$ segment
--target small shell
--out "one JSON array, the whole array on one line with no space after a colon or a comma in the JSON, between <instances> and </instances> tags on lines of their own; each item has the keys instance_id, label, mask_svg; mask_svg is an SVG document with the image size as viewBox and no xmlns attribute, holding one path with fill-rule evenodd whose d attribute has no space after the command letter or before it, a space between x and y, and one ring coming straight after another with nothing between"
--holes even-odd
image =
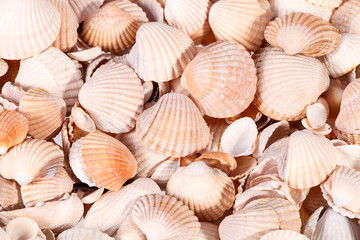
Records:
<instances>
[{"instance_id":1,"label":"small shell","mask_svg":"<svg viewBox=\"0 0 360 240\"><path fill-rule=\"evenodd\" d=\"M73 142L82 137L87 135L88 133L96 131L96 127L94 122L88 114L79 106L79 102L76 102L74 106L71 111L71 114L69 118L69 125L73 126L73 132L69 132L70 140Z\"/></svg>"},{"instance_id":2,"label":"small shell","mask_svg":"<svg viewBox=\"0 0 360 240\"><path fill-rule=\"evenodd\" d=\"M25 217L21 217L14 219L9 222L6 227L6 232L10 238L12 240L32 240L43 239L46 237L45 236L41 231L37 223L33 220L29 218Z\"/></svg>"},{"instance_id":3,"label":"small shell","mask_svg":"<svg viewBox=\"0 0 360 240\"><path fill-rule=\"evenodd\" d=\"M250 156L241 156L243 157L238 157L236 158L237 166L231 173L229 176L233 181L238 180L247 176L248 176L249 173L252 172L257 165L257 160L254 158Z\"/></svg>"},{"instance_id":4,"label":"small shell","mask_svg":"<svg viewBox=\"0 0 360 240\"><path fill-rule=\"evenodd\" d=\"M329 53L335 50L336 47L340 44L341 36L336 28L334 27L328 22L319 17L305 13L293 13L277 18L268 25L265 31L265 39L272 45L281 48L289 55L294 55L300 53L307 56L321 56Z\"/></svg>"},{"instance_id":5,"label":"small shell","mask_svg":"<svg viewBox=\"0 0 360 240\"><path fill-rule=\"evenodd\" d=\"M223 150L221 146L221 138L224 132L229 125L227 124L225 120L221 119L212 118L205 116L204 118L210 130L210 141L206 148L201 151L202 152L222 152Z\"/></svg>"},{"instance_id":6,"label":"small shell","mask_svg":"<svg viewBox=\"0 0 360 240\"><path fill-rule=\"evenodd\" d=\"M10 210L21 206L22 205L21 200L22 202L21 197L20 188L15 181L8 180L2 177L0 177L0 204L1 208L5 209L6 210Z\"/></svg>"},{"instance_id":7,"label":"small shell","mask_svg":"<svg viewBox=\"0 0 360 240\"><path fill-rule=\"evenodd\" d=\"M20 99L24 96L25 92L21 87L14 85L10 82L6 82L3 86L1 90L1 96L6 99L18 105L20 101Z\"/></svg>"},{"instance_id":8,"label":"small shell","mask_svg":"<svg viewBox=\"0 0 360 240\"><path fill-rule=\"evenodd\" d=\"M181 78L181 85L190 92L196 103L204 114L217 118L223 118L235 116L243 111L249 106L253 99L256 91L256 84L257 80L254 62L243 46L233 41L218 41L203 48L187 66Z\"/></svg>"},{"instance_id":9,"label":"small shell","mask_svg":"<svg viewBox=\"0 0 360 240\"><path fill-rule=\"evenodd\" d=\"M359 34L360 32L359 28L358 28L360 21L360 17L358 13L360 10L360 2L356 0L347 0L349 1L344 1L344 5L343 3L339 8L334 11L334 13L331 18L331 24L335 26L340 32L345 33L350 33Z\"/></svg>"},{"instance_id":10,"label":"small shell","mask_svg":"<svg viewBox=\"0 0 360 240\"><path fill-rule=\"evenodd\" d=\"M58 35L60 27L61 21L60 15L54 5L45 0L22 0L16 1L7 0L1 1L0 10L4 16L0 22L0 58L9 59L22 59L34 56L35 55L48 48L54 41Z\"/></svg>"},{"instance_id":11,"label":"small shell","mask_svg":"<svg viewBox=\"0 0 360 240\"><path fill-rule=\"evenodd\" d=\"M115 5L122 10L128 13L135 18L139 27L145 23L149 22L148 18L147 18L146 14L141 7L137 5L138 4L131 2L134 0L114 0L116 1L112 1L108 4L113 4Z\"/></svg>"},{"instance_id":12,"label":"small shell","mask_svg":"<svg viewBox=\"0 0 360 240\"><path fill-rule=\"evenodd\" d=\"M160 3L156 0L132 0L130 1L134 1L137 5L141 7L146 14L149 20L153 22L153 21L158 22L164 22L164 10Z\"/></svg>"},{"instance_id":13,"label":"small shell","mask_svg":"<svg viewBox=\"0 0 360 240\"><path fill-rule=\"evenodd\" d=\"M102 51L101 47L94 47L80 51L74 52L68 52L67 55L73 59L83 62L90 61L95 59L102 54Z\"/></svg>"},{"instance_id":14,"label":"small shell","mask_svg":"<svg viewBox=\"0 0 360 240\"><path fill-rule=\"evenodd\" d=\"M166 195L154 194L150 194L139 197L133 206L131 214L134 221L146 236L148 240L165 240L169 239L186 240L191 239L197 236L200 230L200 224L197 218L189 208L180 201L173 197L170 197Z\"/></svg>"},{"instance_id":15,"label":"small shell","mask_svg":"<svg viewBox=\"0 0 360 240\"><path fill-rule=\"evenodd\" d=\"M114 238L110 237L106 234L98 230L85 228L75 227L76 228L69 229L65 231L58 235L57 239L60 240L114 240Z\"/></svg>"},{"instance_id":16,"label":"small shell","mask_svg":"<svg viewBox=\"0 0 360 240\"><path fill-rule=\"evenodd\" d=\"M201 226L201 228L199 234L192 240L220 240L218 229L218 227L214 224L207 222L200 222Z\"/></svg>"},{"instance_id":17,"label":"small shell","mask_svg":"<svg viewBox=\"0 0 360 240\"><path fill-rule=\"evenodd\" d=\"M0 59L0 77L5 75L7 72L9 68L9 67L6 61L2 59Z\"/></svg>"},{"instance_id":18,"label":"small shell","mask_svg":"<svg viewBox=\"0 0 360 240\"><path fill-rule=\"evenodd\" d=\"M299 233L293 231L285 230L278 230L266 234L259 239L262 240L310 240L307 237Z\"/></svg>"},{"instance_id":19,"label":"small shell","mask_svg":"<svg viewBox=\"0 0 360 240\"><path fill-rule=\"evenodd\" d=\"M301 121L304 127L312 131L316 134L322 135L326 135L330 133L332 130L329 124L326 123L328 114L328 111L325 105L319 102L317 102L306 107L306 118Z\"/></svg>"},{"instance_id":20,"label":"small shell","mask_svg":"<svg viewBox=\"0 0 360 240\"><path fill-rule=\"evenodd\" d=\"M79 24L80 23L84 21L90 14L90 13L99 8L103 4L104 0L68 0L78 19Z\"/></svg>"},{"instance_id":21,"label":"small shell","mask_svg":"<svg viewBox=\"0 0 360 240\"><path fill-rule=\"evenodd\" d=\"M222 170L224 172L229 175L232 171L236 169L237 165L237 162L235 158L228 154L221 152L209 152L203 154L199 157L194 160L197 161L201 161L205 162L208 166Z\"/></svg>"}]
</instances>

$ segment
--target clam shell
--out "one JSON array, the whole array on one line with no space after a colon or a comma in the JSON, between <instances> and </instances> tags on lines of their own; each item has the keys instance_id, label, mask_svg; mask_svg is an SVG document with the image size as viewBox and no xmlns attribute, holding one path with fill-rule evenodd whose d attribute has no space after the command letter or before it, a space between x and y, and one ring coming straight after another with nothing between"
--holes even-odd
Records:
<instances>
[{"instance_id":1,"label":"clam shell","mask_svg":"<svg viewBox=\"0 0 360 240\"><path fill-rule=\"evenodd\" d=\"M79 24L80 23L84 21L90 14L93 11L99 8L103 4L104 0L68 0L78 19Z\"/></svg>"},{"instance_id":2,"label":"clam shell","mask_svg":"<svg viewBox=\"0 0 360 240\"><path fill-rule=\"evenodd\" d=\"M7 72L9 68L9 67L6 61L2 59L0 59L0 77L5 75Z\"/></svg>"},{"instance_id":3,"label":"clam shell","mask_svg":"<svg viewBox=\"0 0 360 240\"><path fill-rule=\"evenodd\" d=\"M249 106L253 99L256 91L256 71L254 63L249 54L243 46L233 41L218 41L203 48L187 66L181 78L181 85L190 92L195 102L199 107L203 113L211 117L220 118L232 117L242 112ZM218 94L220 90L223 94Z\"/></svg>"},{"instance_id":4,"label":"clam shell","mask_svg":"<svg viewBox=\"0 0 360 240\"><path fill-rule=\"evenodd\" d=\"M133 128L135 124L135 117L141 112L144 98L143 91L140 80L131 68L125 65L111 61L97 69L90 79L84 84L79 93L79 99L80 103L89 114L99 129L107 132L116 133L127 132Z\"/></svg>"},{"instance_id":5,"label":"clam shell","mask_svg":"<svg viewBox=\"0 0 360 240\"><path fill-rule=\"evenodd\" d=\"M191 155L205 148L209 142L210 136L210 132L201 114L192 101L184 95L175 93L170 93L162 96L155 105L145 110L138 118L136 124L136 132L139 139L149 147L149 148L165 155L170 155L176 157L181 157Z\"/></svg>"},{"instance_id":6,"label":"clam shell","mask_svg":"<svg viewBox=\"0 0 360 240\"><path fill-rule=\"evenodd\" d=\"M277 230L266 234L259 239L261 240L309 240L309 238L299 233L293 231L285 230Z\"/></svg>"},{"instance_id":7,"label":"clam shell","mask_svg":"<svg viewBox=\"0 0 360 240\"><path fill-rule=\"evenodd\" d=\"M334 11L334 13L331 18L331 24L335 26L341 32L346 33L350 33L359 34L360 32L358 26L360 22L360 15L359 17L358 13L360 10L360 4L358 1L354 0L347 0L349 1L344 1L344 5L343 3L339 8Z\"/></svg>"},{"instance_id":8,"label":"clam shell","mask_svg":"<svg viewBox=\"0 0 360 240\"><path fill-rule=\"evenodd\" d=\"M218 229L218 227L214 224L207 222L200 222L201 226L199 234L192 240L220 240Z\"/></svg>"},{"instance_id":9,"label":"clam shell","mask_svg":"<svg viewBox=\"0 0 360 240\"><path fill-rule=\"evenodd\" d=\"M324 213L325 207L321 206L312 213L303 225L302 228L302 233L309 238L310 238L314 235L313 234L315 231L317 223L321 215Z\"/></svg>"},{"instance_id":10,"label":"clam shell","mask_svg":"<svg viewBox=\"0 0 360 240\"><path fill-rule=\"evenodd\" d=\"M257 77L258 75L257 90L254 102L261 112L267 116L276 120L286 120L291 121L298 120L305 116L306 106L315 102L322 93L328 88L330 83L327 71L323 66L320 61L314 58L300 55L291 56L287 55L280 49L273 47L267 47L255 56L255 64L257 68Z\"/></svg>"},{"instance_id":11,"label":"clam shell","mask_svg":"<svg viewBox=\"0 0 360 240\"><path fill-rule=\"evenodd\" d=\"M101 231L94 229L76 227L67 230L58 235L57 239L60 240L114 240L114 238L110 237L106 234L101 232Z\"/></svg>"},{"instance_id":12,"label":"clam shell","mask_svg":"<svg viewBox=\"0 0 360 240\"><path fill-rule=\"evenodd\" d=\"M266 27L272 18L273 14L270 9L270 5L267 1L247 0L226 0L216 2L211 8L209 15L209 22L212 30L217 40L235 40L251 51L256 51L260 46L264 37L264 32Z\"/></svg>"},{"instance_id":13,"label":"clam shell","mask_svg":"<svg viewBox=\"0 0 360 240\"><path fill-rule=\"evenodd\" d=\"M235 188L230 178L225 173L218 169L209 167L203 161L197 161L186 167L180 167L171 177L166 186L166 193L171 196L173 196L182 201L192 210L194 211L196 216L201 220L211 221L217 219L223 215L225 211L232 207L235 196Z\"/></svg>"},{"instance_id":14,"label":"clam shell","mask_svg":"<svg viewBox=\"0 0 360 240\"><path fill-rule=\"evenodd\" d=\"M222 119L211 118L206 116L204 118L210 130L210 139L209 143L206 148L201 151L202 152L218 152L218 151L222 152L223 150L221 146L221 138L225 130L229 125Z\"/></svg>"},{"instance_id":15,"label":"clam shell","mask_svg":"<svg viewBox=\"0 0 360 240\"><path fill-rule=\"evenodd\" d=\"M133 2L133 0L114 0L116 1L112 1L108 4L113 4L117 6L122 10L128 13L134 17L136 19L138 26L140 26L145 23L149 22L149 21L146 14L142 8L136 3Z\"/></svg>"},{"instance_id":16,"label":"clam shell","mask_svg":"<svg viewBox=\"0 0 360 240\"><path fill-rule=\"evenodd\" d=\"M197 218L189 208L180 201L173 197L170 197L166 195L154 194L148 194L138 198L133 207L131 214L134 221L146 236L148 240L163 240L170 239L187 240L196 237L200 230L200 224Z\"/></svg>"},{"instance_id":17,"label":"clam shell","mask_svg":"<svg viewBox=\"0 0 360 240\"><path fill-rule=\"evenodd\" d=\"M35 88L27 91L20 101L19 110L27 119L29 124L29 135L31 135L35 138L42 139L48 139L57 135L57 134L60 129L66 115L66 104L64 100L42 89Z\"/></svg>"},{"instance_id":18,"label":"clam shell","mask_svg":"<svg viewBox=\"0 0 360 240\"><path fill-rule=\"evenodd\" d=\"M20 217L15 219L14 219L9 222L6 227L6 232L10 238L10 239L15 240L21 240L23 239L30 240L34 239L45 240L45 236L41 231L37 223L33 220L29 218L25 217Z\"/></svg>"},{"instance_id":19,"label":"clam shell","mask_svg":"<svg viewBox=\"0 0 360 240\"><path fill-rule=\"evenodd\" d=\"M49 47L57 37L59 32L61 21L60 15L55 7L49 1L43 0L20 0L16 1L6 0L5 1L1 1L0 10L3 14L3 17L0 22L0 58L9 59L21 59L31 57L41 52Z\"/></svg>"},{"instance_id":20,"label":"clam shell","mask_svg":"<svg viewBox=\"0 0 360 240\"><path fill-rule=\"evenodd\" d=\"M164 22L164 10L160 3L156 0L131 0L134 2L140 7L142 8L149 20L149 21L154 22Z\"/></svg>"},{"instance_id":21,"label":"clam shell","mask_svg":"<svg viewBox=\"0 0 360 240\"><path fill-rule=\"evenodd\" d=\"M67 55L73 59L83 62L90 61L95 59L102 54L102 51L101 47L94 47L80 51L74 52L68 52Z\"/></svg>"},{"instance_id":22,"label":"clam shell","mask_svg":"<svg viewBox=\"0 0 360 240\"><path fill-rule=\"evenodd\" d=\"M184 33L177 29L162 23L153 22L144 24L139 28L136 37L136 43L131 50L129 54L129 61L132 67L142 80L148 81L165 82L177 78L182 74L186 66L196 54L196 48L192 40Z\"/></svg>"},{"instance_id":23,"label":"clam shell","mask_svg":"<svg viewBox=\"0 0 360 240\"><path fill-rule=\"evenodd\" d=\"M1 208L8 210L18 207L22 205L21 200L20 188L19 187L15 181L8 180L2 177L0 177L0 186L1 184L0 191L0 204Z\"/></svg>"},{"instance_id":24,"label":"clam shell","mask_svg":"<svg viewBox=\"0 0 360 240\"><path fill-rule=\"evenodd\" d=\"M338 30L328 22L319 17L306 13L291 13L278 18L277 18L268 25L265 31L265 39L272 45L281 48L289 55L294 55L300 53L307 56L321 56L329 53L335 50L336 47L340 44L341 36L338 32Z\"/></svg>"},{"instance_id":25,"label":"clam shell","mask_svg":"<svg viewBox=\"0 0 360 240\"><path fill-rule=\"evenodd\" d=\"M0 164L0 173L4 178L16 180L22 186L40 178L53 178L63 164L64 159L64 155L61 149L55 144L43 140L33 139L29 139L14 147L1 157Z\"/></svg>"}]
</instances>

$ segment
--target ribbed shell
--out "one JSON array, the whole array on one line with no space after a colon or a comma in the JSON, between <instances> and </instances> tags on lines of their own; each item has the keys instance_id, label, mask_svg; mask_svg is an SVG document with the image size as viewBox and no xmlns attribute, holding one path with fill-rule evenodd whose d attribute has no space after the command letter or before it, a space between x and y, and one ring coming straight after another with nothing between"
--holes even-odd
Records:
<instances>
[{"instance_id":1,"label":"ribbed shell","mask_svg":"<svg viewBox=\"0 0 360 240\"><path fill-rule=\"evenodd\" d=\"M31 57L39 53L49 47L55 40L59 32L61 21L60 15L55 7L48 0L18 0L14 1L10 0L4 0L0 2L0 12L2 13L2 17L0 21L0 58L9 59L21 59Z\"/></svg>"},{"instance_id":2,"label":"ribbed shell","mask_svg":"<svg viewBox=\"0 0 360 240\"><path fill-rule=\"evenodd\" d=\"M162 23L152 22L141 25L136 36L136 42L129 54L129 61L132 66L141 79L148 81L165 82L177 78L182 74L186 66L196 54L196 48L192 40L184 33L177 29Z\"/></svg>"},{"instance_id":3,"label":"ribbed shell","mask_svg":"<svg viewBox=\"0 0 360 240\"><path fill-rule=\"evenodd\" d=\"M111 61L96 70L92 77L84 84L79 93L79 99L80 103L90 115L99 129L107 132L116 133L121 133L130 131L134 127L136 116L141 112L143 104L143 88L140 80L131 68L125 65Z\"/></svg>"},{"instance_id":4,"label":"ribbed shell","mask_svg":"<svg viewBox=\"0 0 360 240\"><path fill-rule=\"evenodd\" d=\"M29 135L31 135L35 138L42 139L48 139L52 137L56 136L61 127L65 117L66 113L66 105L63 99L53 95L46 91L38 88L34 88L27 91L20 101L19 110L27 119L29 124Z\"/></svg>"},{"instance_id":5,"label":"ribbed shell","mask_svg":"<svg viewBox=\"0 0 360 240\"><path fill-rule=\"evenodd\" d=\"M257 68L257 74L258 78L257 87L254 103L259 108L262 113L271 118L278 120L286 120L291 121L298 120L304 117L306 112L306 106L315 102L318 98L329 86L330 82L328 74L326 70L323 66L320 61L314 58L300 55L291 56L287 55L280 49L273 47L267 47L255 56L255 64Z\"/></svg>"},{"instance_id":6,"label":"ribbed shell","mask_svg":"<svg viewBox=\"0 0 360 240\"><path fill-rule=\"evenodd\" d=\"M79 227L75 227L65 231L58 235L57 239L60 240L113 240L115 239L102 232L94 229L83 228Z\"/></svg>"},{"instance_id":7,"label":"ribbed shell","mask_svg":"<svg viewBox=\"0 0 360 240\"><path fill-rule=\"evenodd\" d=\"M149 21L146 14L142 8L135 3L129 0L116 0L111 2L108 4L113 4L117 6L122 10L128 13L135 18L139 27L143 24L149 22Z\"/></svg>"},{"instance_id":8,"label":"ribbed shell","mask_svg":"<svg viewBox=\"0 0 360 240\"><path fill-rule=\"evenodd\" d=\"M37 223L33 220L29 218L25 217L18 217L18 218L11 220L6 226L6 232L10 239L15 240L22 240L27 239L25 240L41 239L41 240L45 238L45 236L41 231Z\"/></svg>"},{"instance_id":9,"label":"ribbed shell","mask_svg":"<svg viewBox=\"0 0 360 240\"><path fill-rule=\"evenodd\" d=\"M4 178L16 180L20 185L26 185L31 182L40 178L53 178L55 175L63 165L64 155L61 149L55 144L43 140L33 139L28 139L10 150L7 154L1 157L0 162L0 173Z\"/></svg>"},{"instance_id":10,"label":"ribbed shell","mask_svg":"<svg viewBox=\"0 0 360 240\"><path fill-rule=\"evenodd\" d=\"M103 4L104 0L68 0L78 19L79 24L80 23L84 21L90 14L93 11L97 9Z\"/></svg>"},{"instance_id":11,"label":"ribbed shell","mask_svg":"<svg viewBox=\"0 0 360 240\"><path fill-rule=\"evenodd\" d=\"M2 177L0 177L0 206L5 209L7 210L15 208L23 204L21 204L21 199L20 188L15 181L8 180Z\"/></svg>"},{"instance_id":12,"label":"ribbed shell","mask_svg":"<svg viewBox=\"0 0 360 240\"><path fill-rule=\"evenodd\" d=\"M339 8L334 11L334 13L331 18L331 23L341 32L345 33L349 33L360 34L359 26L360 22L360 15L358 14L360 10L360 2L356 0L347 0L349 1L344 1L344 5L343 3Z\"/></svg>"},{"instance_id":13,"label":"ribbed shell","mask_svg":"<svg viewBox=\"0 0 360 240\"><path fill-rule=\"evenodd\" d=\"M209 143L206 148L202 150L202 153L207 152L222 152L223 150L221 146L221 138L225 130L229 125L224 121L226 120L207 117L205 116L204 118L210 130L210 139Z\"/></svg>"},{"instance_id":14,"label":"ribbed shell","mask_svg":"<svg viewBox=\"0 0 360 240\"><path fill-rule=\"evenodd\" d=\"M175 197L188 205L190 209L194 211L196 216L201 220L210 221L215 220L222 216L226 210L228 210L233 204L235 197L235 188L230 178L225 173L218 169L209 167L202 161L192 163L186 167L180 167L171 177L166 186L166 193L170 196Z\"/></svg>"},{"instance_id":15,"label":"ribbed shell","mask_svg":"<svg viewBox=\"0 0 360 240\"><path fill-rule=\"evenodd\" d=\"M164 22L164 10L160 3L156 0L131 0L134 2L140 7L141 7L144 12L145 12L147 17L148 17L149 21L162 22Z\"/></svg>"},{"instance_id":16,"label":"ribbed shell","mask_svg":"<svg viewBox=\"0 0 360 240\"><path fill-rule=\"evenodd\" d=\"M343 0L306 0L311 3L312 3L317 6L324 7L335 8L341 5L343 1ZM345 0L346 1L348 0Z\"/></svg>"},{"instance_id":17,"label":"ribbed shell","mask_svg":"<svg viewBox=\"0 0 360 240\"><path fill-rule=\"evenodd\" d=\"M273 15L270 9L270 5L267 1L261 0L262 1L254 0L223 0L215 3L211 8L209 15L209 22L212 30L217 40L234 40L242 44L246 48L251 51L256 51L260 46L264 37L264 32L266 27L272 18Z\"/></svg>"},{"instance_id":18,"label":"ribbed shell","mask_svg":"<svg viewBox=\"0 0 360 240\"><path fill-rule=\"evenodd\" d=\"M309 240L307 237L299 233L293 231L285 230L278 230L266 234L259 239L262 240Z\"/></svg>"},{"instance_id":19,"label":"ribbed shell","mask_svg":"<svg viewBox=\"0 0 360 240\"><path fill-rule=\"evenodd\" d=\"M149 148L165 155L170 155L176 157L182 157L191 155L203 149L208 145L210 138L210 132L208 127L201 114L192 101L184 95L175 93L170 93L162 96L156 104L150 108L145 110L138 118L136 124L136 132L139 139L149 147Z\"/></svg>"},{"instance_id":20,"label":"ribbed shell","mask_svg":"<svg viewBox=\"0 0 360 240\"><path fill-rule=\"evenodd\" d=\"M192 240L220 240L218 229L218 226L212 223L206 222L200 222L201 226L201 228L199 234Z\"/></svg>"},{"instance_id":21,"label":"ribbed shell","mask_svg":"<svg viewBox=\"0 0 360 240\"><path fill-rule=\"evenodd\" d=\"M187 240L196 237L200 230L200 224L197 218L189 208L180 201L173 197L170 197L166 195L154 194L150 194L139 197L132 209L131 214L134 221L146 236L148 240L168 240L172 239L183 240Z\"/></svg>"},{"instance_id":22,"label":"ribbed shell","mask_svg":"<svg viewBox=\"0 0 360 240\"><path fill-rule=\"evenodd\" d=\"M6 74L9 68L9 66L5 60L1 59L0 60L0 77Z\"/></svg>"},{"instance_id":23,"label":"ribbed shell","mask_svg":"<svg viewBox=\"0 0 360 240\"><path fill-rule=\"evenodd\" d=\"M196 56L187 66L181 78L181 85L189 91L197 104L205 115L217 118L223 118L232 117L242 112L249 106L253 99L256 91L256 83L257 81L255 65L249 54L242 45L232 41L218 41L207 46L200 51Z\"/></svg>"},{"instance_id":24,"label":"ribbed shell","mask_svg":"<svg viewBox=\"0 0 360 240\"><path fill-rule=\"evenodd\" d=\"M106 5L99 9L94 11L84 22L83 24L81 36L90 46L99 46L105 51L110 51L114 53L118 53L130 47L135 41L136 33L138 29L138 25L136 21L135 17L126 12L122 10L114 4L109 4L111 5Z\"/></svg>"}]
</instances>

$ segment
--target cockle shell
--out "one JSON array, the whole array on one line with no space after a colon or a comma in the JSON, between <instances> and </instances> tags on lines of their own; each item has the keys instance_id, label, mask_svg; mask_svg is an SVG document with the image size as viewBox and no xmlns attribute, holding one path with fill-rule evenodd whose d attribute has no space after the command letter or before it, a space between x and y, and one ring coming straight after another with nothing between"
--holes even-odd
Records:
<instances>
[{"instance_id":1,"label":"cockle shell","mask_svg":"<svg viewBox=\"0 0 360 240\"><path fill-rule=\"evenodd\" d=\"M115 1L110 1L109 5L110 4L114 4L115 5L122 10L128 13L135 18L139 27L145 23L149 22L149 21L146 14L140 6L139 6L131 0L113 0Z\"/></svg>"},{"instance_id":2,"label":"cockle shell","mask_svg":"<svg viewBox=\"0 0 360 240\"><path fill-rule=\"evenodd\" d=\"M273 14L270 8L268 1L260 0L226 0L224 1L218 1L211 7L209 15L209 22L212 30L217 40L234 40L240 43L247 49L251 51L256 51L260 46L264 37L264 32L266 27L272 18Z\"/></svg>"},{"instance_id":3,"label":"cockle shell","mask_svg":"<svg viewBox=\"0 0 360 240\"><path fill-rule=\"evenodd\" d=\"M165 240L169 239L186 240L191 239L197 236L200 230L200 224L197 218L189 208L180 201L173 197L170 197L166 195L154 194L148 194L138 198L133 207L131 213L133 219L136 224L146 236L148 240Z\"/></svg>"},{"instance_id":4,"label":"cockle shell","mask_svg":"<svg viewBox=\"0 0 360 240\"><path fill-rule=\"evenodd\" d=\"M359 34L360 32L358 25L360 22L360 15L359 17L358 13L360 10L360 2L356 0L347 0L349 1L344 1L344 2L339 8L334 11L334 13L331 18L331 23L341 32L346 33L350 33Z\"/></svg>"},{"instance_id":5,"label":"cockle shell","mask_svg":"<svg viewBox=\"0 0 360 240\"><path fill-rule=\"evenodd\" d=\"M162 82L174 79L180 76L183 72L186 66L196 54L196 48L192 40L184 33L177 29L162 23L152 22L141 25L136 36L136 42L129 54L128 58L131 65L140 78L146 81L151 81Z\"/></svg>"},{"instance_id":6,"label":"cockle shell","mask_svg":"<svg viewBox=\"0 0 360 240\"><path fill-rule=\"evenodd\" d=\"M80 23L84 21L88 16L93 11L97 9L103 4L104 0L68 0L78 19L79 24Z\"/></svg>"},{"instance_id":7,"label":"cockle shell","mask_svg":"<svg viewBox=\"0 0 360 240\"><path fill-rule=\"evenodd\" d=\"M259 108L262 113L271 118L278 120L286 120L291 121L298 120L305 116L306 106L315 102L318 98L329 86L330 80L327 72L319 60L314 58L300 55L291 56L287 55L280 49L273 47L267 47L255 56L255 64L257 68L257 74L258 78L257 87L254 103Z\"/></svg>"},{"instance_id":8,"label":"cockle shell","mask_svg":"<svg viewBox=\"0 0 360 240\"><path fill-rule=\"evenodd\" d=\"M4 178L16 180L20 185L26 185L35 180L42 178L53 178L63 164L64 159L64 155L61 149L55 144L43 140L33 139L29 139L11 149L8 153L2 156L0 160L0 173Z\"/></svg>"},{"instance_id":9,"label":"cockle shell","mask_svg":"<svg viewBox=\"0 0 360 240\"><path fill-rule=\"evenodd\" d=\"M71 111L71 114L69 118L69 129L68 133L70 140L71 144L72 143L91 132L95 132L96 131L96 127L94 122L91 118L80 106L79 102L76 102Z\"/></svg>"},{"instance_id":10,"label":"cockle shell","mask_svg":"<svg viewBox=\"0 0 360 240\"><path fill-rule=\"evenodd\" d=\"M10 238L12 240L46 240L44 235L41 231L37 223L33 220L29 218L25 217L21 217L11 220L6 226L6 232Z\"/></svg>"},{"instance_id":11,"label":"cockle shell","mask_svg":"<svg viewBox=\"0 0 360 240\"><path fill-rule=\"evenodd\" d=\"M199 111L191 100L184 95L175 93L170 93L162 96L155 105L145 110L138 118L136 124L136 132L139 139L149 147L149 148L165 155L170 155L176 157L182 157L191 155L205 148L209 142L210 136L210 131Z\"/></svg>"},{"instance_id":12,"label":"cockle shell","mask_svg":"<svg viewBox=\"0 0 360 240\"><path fill-rule=\"evenodd\" d=\"M6 82L3 86L1 90L1 96L6 99L13 103L18 105L20 101L20 99L24 96L25 92L21 87L14 85L10 82Z\"/></svg>"},{"instance_id":13,"label":"cockle shell","mask_svg":"<svg viewBox=\"0 0 360 240\"><path fill-rule=\"evenodd\" d=\"M307 237L299 233L293 231L285 230L277 230L266 234L259 239L261 240L309 240Z\"/></svg>"},{"instance_id":14,"label":"cockle shell","mask_svg":"<svg viewBox=\"0 0 360 240\"><path fill-rule=\"evenodd\" d=\"M250 172L246 182L245 188L247 189L251 187L250 186L251 181L258 177L265 175L272 175L277 176L278 174L278 168L277 159L273 158L267 158L254 167L252 171Z\"/></svg>"},{"instance_id":15,"label":"cockle shell","mask_svg":"<svg viewBox=\"0 0 360 240\"><path fill-rule=\"evenodd\" d=\"M232 117L242 112L249 106L253 99L256 91L256 84L257 80L254 62L243 46L233 41L218 41L203 48L187 66L181 78L181 85L190 92L195 102L199 107L203 113L211 117L220 118ZM220 90L223 94L218 94Z\"/></svg>"},{"instance_id":16,"label":"cockle shell","mask_svg":"<svg viewBox=\"0 0 360 240\"><path fill-rule=\"evenodd\" d=\"M136 3L139 7L141 7L150 21L160 22L164 22L164 10L160 3L156 0L130 0Z\"/></svg>"},{"instance_id":17,"label":"cockle shell","mask_svg":"<svg viewBox=\"0 0 360 240\"><path fill-rule=\"evenodd\" d=\"M268 25L265 31L265 39L272 45L281 48L289 55L294 55L300 53L307 56L321 56L329 53L335 50L336 47L340 44L341 36L336 28L334 27L328 22L319 17L310 14L297 12L285 15L277 18Z\"/></svg>"},{"instance_id":18,"label":"cockle shell","mask_svg":"<svg viewBox=\"0 0 360 240\"><path fill-rule=\"evenodd\" d=\"M65 231L58 235L57 239L60 240L113 240L115 239L102 232L95 229L83 228L79 227L75 227Z\"/></svg>"},{"instance_id":19,"label":"cockle shell","mask_svg":"<svg viewBox=\"0 0 360 240\"><path fill-rule=\"evenodd\" d=\"M9 68L9 67L6 61L2 59L0 59L0 77L5 75L7 72Z\"/></svg>"},{"instance_id":20,"label":"cockle shell","mask_svg":"<svg viewBox=\"0 0 360 240\"><path fill-rule=\"evenodd\" d=\"M321 135L325 135L329 134L332 130L329 124L326 123L329 112L329 108L327 103L325 99L323 98L319 98L319 100L315 103L307 106L306 111L306 117L308 117L304 119L303 118L301 122L305 128L310 130L317 134Z\"/></svg>"},{"instance_id":21,"label":"cockle shell","mask_svg":"<svg viewBox=\"0 0 360 240\"><path fill-rule=\"evenodd\" d=\"M22 205L21 195L20 188L15 181L4 179L6 178L0 177L0 204L1 208L8 210L10 210L18 207Z\"/></svg>"},{"instance_id":22,"label":"cockle shell","mask_svg":"<svg viewBox=\"0 0 360 240\"><path fill-rule=\"evenodd\" d=\"M31 57L48 48L55 40L59 32L61 21L60 15L54 5L52 5L48 0L19 0L15 1L9 0L5 0L0 2L0 10L3 14L3 17L0 22L0 58L9 59L21 59Z\"/></svg>"}]
</instances>

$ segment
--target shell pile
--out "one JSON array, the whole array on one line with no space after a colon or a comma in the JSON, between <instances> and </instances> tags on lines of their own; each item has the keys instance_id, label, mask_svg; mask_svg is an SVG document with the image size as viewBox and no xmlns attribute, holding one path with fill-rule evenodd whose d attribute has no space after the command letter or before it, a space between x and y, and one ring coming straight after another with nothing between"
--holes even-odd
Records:
<instances>
[{"instance_id":1,"label":"shell pile","mask_svg":"<svg viewBox=\"0 0 360 240\"><path fill-rule=\"evenodd\" d=\"M0 240L360 240L360 0L0 0Z\"/></svg>"}]
</instances>

